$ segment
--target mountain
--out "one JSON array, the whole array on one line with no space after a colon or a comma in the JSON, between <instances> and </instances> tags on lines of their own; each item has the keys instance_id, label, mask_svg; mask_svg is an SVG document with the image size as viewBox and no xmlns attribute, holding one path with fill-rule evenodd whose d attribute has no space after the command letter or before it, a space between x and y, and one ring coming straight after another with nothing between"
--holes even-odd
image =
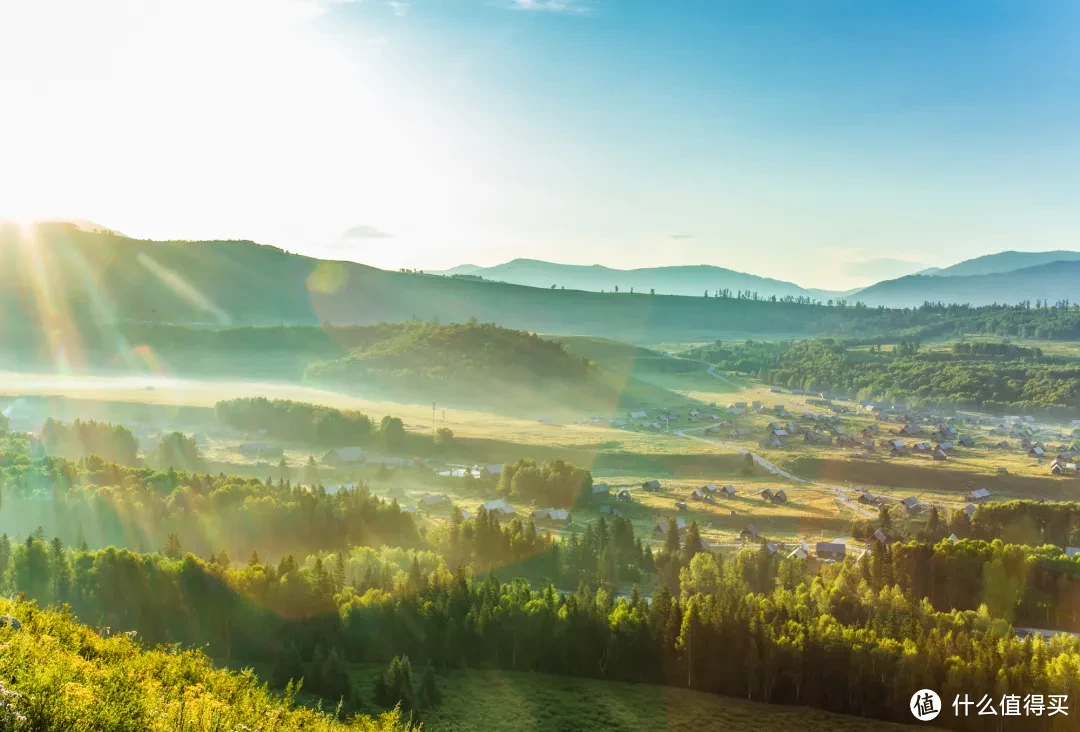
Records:
<instances>
[{"instance_id":1,"label":"mountain","mask_svg":"<svg viewBox=\"0 0 1080 732\"><path fill-rule=\"evenodd\" d=\"M968 275L913 275L878 283L860 291L856 298L869 305L883 305L887 307L912 307L927 302L966 303L974 305L1013 304L1025 301L1047 300L1054 302L1065 299L1072 301L1077 299L1077 283L1080 276L1080 260L1074 261L1056 261L1010 271Z\"/></svg>"},{"instance_id":2,"label":"mountain","mask_svg":"<svg viewBox=\"0 0 1080 732\"><path fill-rule=\"evenodd\" d=\"M809 290L789 282L767 278L709 265L671 266L622 270L599 265L570 265L531 259L517 259L491 267L476 267L464 265L434 274L467 274L495 281L549 289L554 285L560 288L600 292L625 291L646 292L669 295L701 296L706 291L712 293L719 289L738 291L757 291L761 296L827 298L841 296L841 293L819 290Z\"/></svg>"},{"instance_id":3,"label":"mountain","mask_svg":"<svg viewBox=\"0 0 1080 732\"><path fill-rule=\"evenodd\" d=\"M1044 252L1028 252L1006 251L974 258L941 269L934 273L938 276L959 276L992 274L1008 272L1056 262L1080 261L1080 252L1074 251L1057 250Z\"/></svg>"}]
</instances>

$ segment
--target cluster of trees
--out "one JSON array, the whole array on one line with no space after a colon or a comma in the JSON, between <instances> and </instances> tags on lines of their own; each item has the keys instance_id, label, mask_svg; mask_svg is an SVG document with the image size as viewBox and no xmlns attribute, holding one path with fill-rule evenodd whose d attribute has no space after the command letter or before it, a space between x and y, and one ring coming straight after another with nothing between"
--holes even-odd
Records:
<instances>
[{"instance_id":1,"label":"cluster of trees","mask_svg":"<svg viewBox=\"0 0 1080 732\"><path fill-rule=\"evenodd\" d=\"M268 436L285 441L328 447L355 446L367 444L373 436L374 430L370 417L357 411L347 411L319 405L280 399L270 400L263 397L233 399L219 402L215 406L216 419L222 424L246 432L265 430Z\"/></svg>"},{"instance_id":2,"label":"cluster of trees","mask_svg":"<svg viewBox=\"0 0 1080 732\"><path fill-rule=\"evenodd\" d=\"M0 455L0 492L5 510L0 514L0 530L22 534L28 526L39 525L68 543L152 548L162 546L169 535L176 535L184 548L203 556L225 550L234 556L246 556L256 549L270 554L319 551L359 545L417 546L421 540L411 516L401 511L395 501L387 502L371 494L366 484L329 494L319 487L300 487L288 481L137 468L107 462L95 456L77 462L58 458L30 459L23 455Z\"/></svg>"},{"instance_id":3,"label":"cluster of trees","mask_svg":"<svg viewBox=\"0 0 1080 732\"><path fill-rule=\"evenodd\" d=\"M1080 407L1080 362L1047 359L1036 349L1019 349L1005 344L991 345L960 344L953 352L919 352L916 340L906 341L910 346L890 353L875 349L868 352L850 350L841 340L816 339L790 344L778 363L761 360L758 375L770 383L810 390L840 391L857 398L885 398L906 400L910 403L938 404L996 412L1019 408L1037 411L1055 416L1067 416Z\"/></svg>"},{"instance_id":4,"label":"cluster of trees","mask_svg":"<svg viewBox=\"0 0 1080 732\"><path fill-rule=\"evenodd\" d=\"M756 374L763 370L777 367L790 346L790 342L758 342L748 339L741 343L734 342L724 343L718 340L713 343L697 346L682 353L683 357L715 364L720 370Z\"/></svg>"},{"instance_id":5,"label":"cluster of trees","mask_svg":"<svg viewBox=\"0 0 1080 732\"><path fill-rule=\"evenodd\" d=\"M128 429L120 425L91 421L82 421L77 419L69 425L50 418L46 420L42 428L40 439L45 452L50 455L55 455L75 459L96 455L110 461L131 465L137 465L138 441Z\"/></svg>"},{"instance_id":6,"label":"cluster of trees","mask_svg":"<svg viewBox=\"0 0 1080 732\"><path fill-rule=\"evenodd\" d=\"M501 494L545 506L560 507L571 507L580 501L589 497L593 482L590 471L561 460L556 460L539 464L533 459L522 459L504 465L498 481L497 489Z\"/></svg>"}]
</instances>

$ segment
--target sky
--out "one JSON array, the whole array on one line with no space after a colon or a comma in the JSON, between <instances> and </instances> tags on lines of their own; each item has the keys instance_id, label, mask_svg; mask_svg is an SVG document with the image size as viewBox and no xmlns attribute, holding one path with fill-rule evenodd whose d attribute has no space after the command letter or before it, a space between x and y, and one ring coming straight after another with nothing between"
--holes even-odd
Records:
<instances>
[{"instance_id":1,"label":"sky","mask_svg":"<svg viewBox=\"0 0 1080 732\"><path fill-rule=\"evenodd\" d=\"M1080 3L1064 0L392 0L0 0L0 218L80 218L148 239L250 239L293 251L393 268L441 269L464 263L491 265L519 257L621 268L706 263L819 287L845 289L998 250L1080 249Z\"/></svg>"}]
</instances>

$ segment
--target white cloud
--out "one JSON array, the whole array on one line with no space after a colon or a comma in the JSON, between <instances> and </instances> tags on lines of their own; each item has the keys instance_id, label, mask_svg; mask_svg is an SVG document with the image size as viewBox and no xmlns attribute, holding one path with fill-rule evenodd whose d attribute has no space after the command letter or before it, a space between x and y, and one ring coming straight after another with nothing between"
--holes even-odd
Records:
<instances>
[{"instance_id":1,"label":"white cloud","mask_svg":"<svg viewBox=\"0 0 1080 732\"><path fill-rule=\"evenodd\" d=\"M395 16L402 17L406 15L411 8L411 3L403 0L390 0L387 4L392 10Z\"/></svg>"},{"instance_id":2,"label":"white cloud","mask_svg":"<svg viewBox=\"0 0 1080 732\"><path fill-rule=\"evenodd\" d=\"M341 238L346 240L365 239L382 239L391 237L393 235L366 224L362 224L351 227L342 234Z\"/></svg>"}]
</instances>

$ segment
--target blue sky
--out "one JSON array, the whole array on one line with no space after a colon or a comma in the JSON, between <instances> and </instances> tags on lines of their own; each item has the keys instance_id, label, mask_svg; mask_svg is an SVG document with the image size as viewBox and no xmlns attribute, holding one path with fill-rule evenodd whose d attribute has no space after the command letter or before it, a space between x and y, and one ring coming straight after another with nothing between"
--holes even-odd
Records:
<instances>
[{"instance_id":1,"label":"blue sky","mask_svg":"<svg viewBox=\"0 0 1080 732\"><path fill-rule=\"evenodd\" d=\"M144 196L128 178L160 176L133 153L105 196L72 183L62 210L143 236L242 236L294 249L392 267L442 268L465 262L490 265L519 256L622 267L709 263L824 287L847 287L1004 249L1076 249L1080 224L1080 3L1023 1L725 0L413 0L409 2L305 0L222 0L203 9L235 34L196 39L189 47L240 46L211 58L200 86L175 70L161 93L164 110L182 93L187 108L214 103L230 112L223 132L198 117L174 134L185 137L193 124L203 137L173 164L184 176L184 211ZM198 1L183 5L193 35L205 34ZM172 15L168 24L146 21L134 32L165 35L180 22ZM192 155L233 187L196 175ZM100 77L116 85L117 70L109 66Z\"/></svg>"}]
</instances>

